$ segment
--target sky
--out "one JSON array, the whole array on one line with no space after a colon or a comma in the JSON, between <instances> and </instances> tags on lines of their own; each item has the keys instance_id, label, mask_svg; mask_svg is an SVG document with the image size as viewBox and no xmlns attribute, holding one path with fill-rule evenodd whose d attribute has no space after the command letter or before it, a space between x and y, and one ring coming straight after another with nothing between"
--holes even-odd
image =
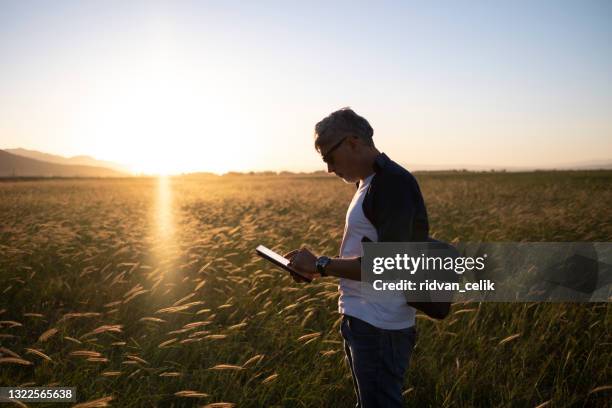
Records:
<instances>
[{"instance_id":1,"label":"sky","mask_svg":"<svg viewBox=\"0 0 612 408\"><path fill-rule=\"evenodd\" d=\"M336 109L349 106L371 123L377 148L410 169L422 165L457 166L550 166L559 164L612 159L612 3L608 1L426 1L378 2L92 1L0 1L0 148L26 148L65 156L86 155L127 164L137 172L159 173L281 170L306 171L326 169L313 146L315 123Z\"/></svg>"}]
</instances>

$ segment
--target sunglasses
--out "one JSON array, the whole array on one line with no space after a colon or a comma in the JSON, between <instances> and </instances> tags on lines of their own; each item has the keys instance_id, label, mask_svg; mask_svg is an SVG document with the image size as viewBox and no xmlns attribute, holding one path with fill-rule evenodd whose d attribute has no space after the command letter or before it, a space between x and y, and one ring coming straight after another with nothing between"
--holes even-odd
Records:
<instances>
[{"instance_id":1,"label":"sunglasses","mask_svg":"<svg viewBox=\"0 0 612 408\"><path fill-rule=\"evenodd\" d=\"M345 136L338 142L334 145L322 156L322 160L326 163L329 164L333 164L333 159L330 157L334 150L336 150L343 142L349 136Z\"/></svg>"}]
</instances>

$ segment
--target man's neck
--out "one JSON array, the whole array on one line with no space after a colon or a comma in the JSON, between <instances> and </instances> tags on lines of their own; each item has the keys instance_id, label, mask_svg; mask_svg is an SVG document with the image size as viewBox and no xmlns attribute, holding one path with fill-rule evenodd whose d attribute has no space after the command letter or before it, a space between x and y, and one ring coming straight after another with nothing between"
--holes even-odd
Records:
<instances>
[{"instance_id":1,"label":"man's neck","mask_svg":"<svg viewBox=\"0 0 612 408\"><path fill-rule=\"evenodd\" d=\"M365 155L363 163L364 163L363 170L359 178L362 182L368 177L374 173L374 163L377 156L381 153L375 148L371 148L373 149L369 149Z\"/></svg>"}]
</instances>

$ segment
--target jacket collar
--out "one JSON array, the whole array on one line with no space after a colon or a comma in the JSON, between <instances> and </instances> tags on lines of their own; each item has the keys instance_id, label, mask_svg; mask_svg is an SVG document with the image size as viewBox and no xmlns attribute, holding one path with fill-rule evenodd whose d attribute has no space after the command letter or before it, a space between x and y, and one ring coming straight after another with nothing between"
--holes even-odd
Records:
<instances>
[{"instance_id":1,"label":"jacket collar","mask_svg":"<svg viewBox=\"0 0 612 408\"><path fill-rule=\"evenodd\" d=\"M377 155L372 166L375 173L379 172L384 169L391 160L389 158L386 154L381 152L379 155ZM356 182L356 187L358 188L360 183L361 182Z\"/></svg>"},{"instance_id":2,"label":"jacket collar","mask_svg":"<svg viewBox=\"0 0 612 408\"><path fill-rule=\"evenodd\" d=\"M378 172L386 167L389 162L391 161L388 156L384 153L380 153L375 159L375 160L373 164L373 171Z\"/></svg>"}]
</instances>

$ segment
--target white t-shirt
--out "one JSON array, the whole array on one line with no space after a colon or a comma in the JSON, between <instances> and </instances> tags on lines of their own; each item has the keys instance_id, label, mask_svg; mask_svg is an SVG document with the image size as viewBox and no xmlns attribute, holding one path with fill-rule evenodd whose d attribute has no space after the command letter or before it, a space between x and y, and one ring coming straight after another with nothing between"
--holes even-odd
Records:
<instances>
[{"instance_id":1,"label":"white t-shirt","mask_svg":"<svg viewBox=\"0 0 612 408\"><path fill-rule=\"evenodd\" d=\"M401 291L390 291L383 302L371 299L381 295L367 296L367 290L375 291L371 287L364 285L357 281L341 278L339 282L339 290L340 294L338 305L340 313L356 317L369 323L378 328L395 330L409 327L415 325L415 309L406 304L406 299ZM375 174L373 174L361 181L347 211L345 226L340 252L340 258L348 258L362 256L362 240L364 236L374 242L378 241L376 229L363 213L362 204L369 185Z\"/></svg>"}]
</instances>

